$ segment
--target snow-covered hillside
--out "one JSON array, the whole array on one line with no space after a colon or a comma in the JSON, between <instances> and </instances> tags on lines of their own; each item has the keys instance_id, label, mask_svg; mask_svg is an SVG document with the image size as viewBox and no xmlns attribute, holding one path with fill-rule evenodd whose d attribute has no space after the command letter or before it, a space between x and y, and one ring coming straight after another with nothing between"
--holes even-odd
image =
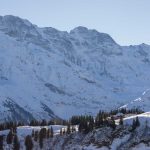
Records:
<instances>
[{"instance_id":1,"label":"snow-covered hillside","mask_svg":"<svg viewBox=\"0 0 150 150\"><path fill-rule=\"evenodd\" d=\"M39 126L21 126L17 127L17 132L13 133L13 130L11 130L14 136L17 133L18 141L20 144L20 149L24 150L26 148L25 144L25 140L28 135L32 136L31 140L33 144L33 150L41 150L39 149L48 150L63 150L61 149L68 150L122 150L149 150L150 148L150 112L148 112L141 114L137 115L133 115L129 117L125 117L123 120L123 124L121 125L117 124L115 128L110 127L109 125L105 125L98 127L93 127L95 128L87 133L84 133L82 129L82 131L78 130L78 124L72 127L76 129L73 131L72 129L71 131L67 133L68 129L69 126L61 125ZM0 131L0 135L3 145L2 143L4 149L8 150L13 149L14 145L14 141L10 144L8 144L8 136L10 132L10 130L2 130L4 131ZM42 140L43 145L42 147L44 148L40 148L41 131L44 127L46 131L46 137ZM137 116L140 124L133 129L133 119L136 119ZM48 129L52 129L51 128L53 129L53 136L48 136ZM59 131L67 131L63 133ZM39 133L35 134L37 130L38 132Z\"/></svg>"},{"instance_id":2,"label":"snow-covered hillside","mask_svg":"<svg viewBox=\"0 0 150 150\"><path fill-rule=\"evenodd\" d=\"M129 109L133 108L137 108L146 112L150 110L150 89L148 89L142 93L142 96L134 100L129 103L122 106L121 108L125 108Z\"/></svg>"},{"instance_id":3,"label":"snow-covered hillside","mask_svg":"<svg viewBox=\"0 0 150 150\"><path fill-rule=\"evenodd\" d=\"M123 47L119 45L107 34L99 32L95 30L91 30L84 27L77 27L69 32L62 32L50 27L41 28L33 24L26 20L12 16L0 17L0 117L1 121L13 119L14 120L22 120L26 121L34 118L38 119L45 118L54 118L56 117L67 118L75 114L94 114L101 109L109 110L115 108L117 108L140 96L141 93L150 87L150 46L145 44L135 46Z\"/></svg>"}]
</instances>

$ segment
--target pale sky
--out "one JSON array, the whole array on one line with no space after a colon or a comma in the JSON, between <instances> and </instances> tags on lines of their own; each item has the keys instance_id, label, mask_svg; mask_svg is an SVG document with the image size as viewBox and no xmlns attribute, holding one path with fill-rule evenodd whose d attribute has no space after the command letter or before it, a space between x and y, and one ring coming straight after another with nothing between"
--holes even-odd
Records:
<instances>
[{"instance_id":1,"label":"pale sky","mask_svg":"<svg viewBox=\"0 0 150 150\"><path fill-rule=\"evenodd\" d=\"M53 27L65 31L69 31L74 28L78 26L84 26L89 28L98 30L100 32L104 32L110 34L118 44L124 45L128 45L132 44L132 45L144 43L150 44L150 0L0 0L0 15L13 15L21 17L27 19L33 23L41 27Z\"/></svg>"}]
</instances>

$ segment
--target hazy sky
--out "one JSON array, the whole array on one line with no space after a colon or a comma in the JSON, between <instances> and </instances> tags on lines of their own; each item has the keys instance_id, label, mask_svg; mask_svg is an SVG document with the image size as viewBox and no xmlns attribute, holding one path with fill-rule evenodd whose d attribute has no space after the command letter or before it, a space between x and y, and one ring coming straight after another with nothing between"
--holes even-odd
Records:
<instances>
[{"instance_id":1,"label":"hazy sky","mask_svg":"<svg viewBox=\"0 0 150 150\"><path fill-rule=\"evenodd\" d=\"M0 0L0 15L7 15L9 14L18 16L27 19L33 23L41 27L48 26L56 28L60 30L65 30L69 31L74 28L78 26L85 26L89 28L95 29L101 32L105 32L109 34L114 38L116 42L122 45L137 44L145 43L150 44L150 0Z\"/></svg>"}]
</instances>

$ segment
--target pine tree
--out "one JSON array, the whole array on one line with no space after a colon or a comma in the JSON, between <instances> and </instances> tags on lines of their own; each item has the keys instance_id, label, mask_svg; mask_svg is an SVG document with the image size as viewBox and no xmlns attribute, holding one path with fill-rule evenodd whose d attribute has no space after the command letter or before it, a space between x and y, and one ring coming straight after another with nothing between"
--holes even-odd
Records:
<instances>
[{"instance_id":1,"label":"pine tree","mask_svg":"<svg viewBox=\"0 0 150 150\"><path fill-rule=\"evenodd\" d=\"M47 138L50 138L50 129L48 127L47 134Z\"/></svg>"},{"instance_id":2,"label":"pine tree","mask_svg":"<svg viewBox=\"0 0 150 150\"><path fill-rule=\"evenodd\" d=\"M74 127L72 125L71 129L71 133L75 132L74 131Z\"/></svg>"},{"instance_id":3,"label":"pine tree","mask_svg":"<svg viewBox=\"0 0 150 150\"><path fill-rule=\"evenodd\" d=\"M94 123L93 122L89 122L88 129L89 127L89 131L92 131L93 129Z\"/></svg>"},{"instance_id":4,"label":"pine tree","mask_svg":"<svg viewBox=\"0 0 150 150\"><path fill-rule=\"evenodd\" d=\"M33 144L32 137L29 135L27 135L25 139L25 142L26 150L32 150L33 148Z\"/></svg>"},{"instance_id":5,"label":"pine tree","mask_svg":"<svg viewBox=\"0 0 150 150\"><path fill-rule=\"evenodd\" d=\"M67 134L70 134L71 133L70 124L68 124L67 129Z\"/></svg>"},{"instance_id":6,"label":"pine tree","mask_svg":"<svg viewBox=\"0 0 150 150\"><path fill-rule=\"evenodd\" d=\"M61 134L65 135L66 132L64 128L63 130L63 133Z\"/></svg>"},{"instance_id":7,"label":"pine tree","mask_svg":"<svg viewBox=\"0 0 150 150\"><path fill-rule=\"evenodd\" d=\"M81 121L78 128L79 132L82 132L82 123Z\"/></svg>"},{"instance_id":8,"label":"pine tree","mask_svg":"<svg viewBox=\"0 0 150 150\"><path fill-rule=\"evenodd\" d=\"M135 122L137 128L138 126L139 128L140 124L139 119L140 118L136 117L136 124Z\"/></svg>"},{"instance_id":9,"label":"pine tree","mask_svg":"<svg viewBox=\"0 0 150 150\"><path fill-rule=\"evenodd\" d=\"M15 123L12 129L13 133L15 133L16 135L17 131L17 125Z\"/></svg>"},{"instance_id":10,"label":"pine tree","mask_svg":"<svg viewBox=\"0 0 150 150\"><path fill-rule=\"evenodd\" d=\"M44 118L41 123L41 126L47 126L47 122Z\"/></svg>"},{"instance_id":11,"label":"pine tree","mask_svg":"<svg viewBox=\"0 0 150 150\"><path fill-rule=\"evenodd\" d=\"M86 120L85 119L83 125L83 130L86 135L89 131L88 126L88 124Z\"/></svg>"},{"instance_id":12,"label":"pine tree","mask_svg":"<svg viewBox=\"0 0 150 150\"><path fill-rule=\"evenodd\" d=\"M46 128L42 128L40 131L40 134L42 134L42 137L45 138L46 138L47 134L47 129Z\"/></svg>"},{"instance_id":13,"label":"pine tree","mask_svg":"<svg viewBox=\"0 0 150 150\"><path fill-rule=\"evenodd\" d=\"M35 135L35 132L33 128L32 133L32 137L36 136Z\"/></svg>"},{"instance_id":14,"label":"pine tree","mask_svg":"<svg viewBox=\"0 0 150 150\"><path fill-rule=\"evenodd\" d=\"M13 139L13 135L12 130L10 130L7 136L6 140L7 144L12 144Z\"/></svg>"},{"instance_id":15,"label":"pine tree","mask_svg":"<svg viewBox=\"0 0 150 150\"><path fill-rule=\"evenodd\" d=\"M42 130L40 130L39 137L39 145L42 150L43 147L43 134Z\"/></svg>"},{"instance_id":16,"label":"pine tree","mask_svg":"<svg viewBox=\"0 0 150 150\"><path fill-rule=\"evenodd\" d=\"M20 144L18 140L18 136L15 134L13 142L13 150L19 150L20 148Z\"/></svg>"},{"instance_id":17,"label":"pine tree","mask_svg":"<svg viewBox=\"0 0 150 150\"><path fill-rule=\"evenodd\" d=\"M114 117L111 117L111 122L110 126L114 129L116 128L116 126L115 122Z\"/></svg>"},{"instance_id":18,"label":"pine tree","mask_svg":"<svg viewBox=\"0 0 150 150\"><path fill-rule=\"evenodd\" d=\"M60 130L60 134L62 137L63 134L62 127Z\"/></svg>"},{"instance_id":19,"label":"pine tree","mask_svg":"<svg viewBox=\"0 0 150 150\"><path fill-rule=\"evenodd\" d=\"M54 135L53 130L53 128L51 127L50 133L52 133L50 135L52 139L53 137L53 133Z\"/></svg>"},{"instance_id":20,"label":"pine tree","mask_svg":"<svg viewBox=\"0 0 150 150\"><path fill-rule=\"evenodd\" d=\"M123 117L121 115L120 118L119 125L123 125Z\"/></svg>"},{"instance_id":21,"label":"pine tree","mask_svg":"<svg viewBox=\"0 0 150 150\"><path fill-rule=\"evenodd\" d=\"M132 131L136 129L136 123L135 119L133 119L132 126Z\"/></svg>"},{"instance_id":22,"label":"pine tree","mask_svg":"<svg viewBox=\"0 0 150 150\"><path fill-rule=\"evenodd\" d=\"M0 150L3 150L3 136L1 134L0 139Z\"/></svg>"},{"instance_id":23,"label":"pine tree","mask_svg":"<svg viewBox=\"0 0 150 150\"><path fill-rule=\"evenodd\" d=\"M34 137L34 141L37 142L38 141L39 133L38 131L35 131Z\"/></svg>"},{"instance_id":24,"label":"pine tree","mask_svg":"<svg viewBox=\"0 0 150 150\"><path fill-rule=\"evenodd\" d=\"M73 128L73 132L76 132L76 128L74 126Z\"/></svg>"}]
</instances>

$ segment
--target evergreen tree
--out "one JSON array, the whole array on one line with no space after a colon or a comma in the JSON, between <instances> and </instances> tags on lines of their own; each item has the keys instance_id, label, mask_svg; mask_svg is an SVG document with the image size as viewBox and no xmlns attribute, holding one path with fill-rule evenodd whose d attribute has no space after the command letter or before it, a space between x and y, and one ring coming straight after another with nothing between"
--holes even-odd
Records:
<instances>
[{"instance_id":1,"label":"evergreen tree","mask_svg":"<svg viewBox=\"0 0 150 150\"><path fill-rule=\"evenodd\" d=\"M123 117L121 115L120 118L119 125L123 125Z\"/></svg>"},{"instance_id":2,"label":"evergreen tree","mask_svg":"<svg viewBox=\"0 0 150 150\"><path fill-rule=\"evenodd\" d=\"M13 135L12 130L10 130L7 136L6 140L7 144L12 144L13 139Z\"/></svg>"},{"instance_id":3,"label":"evergreen tree","mask_svg":"<svg viewBox=\"0 0 150 150\"><path fill-rule=\"evenodd\" d=\"M17 133L17 126L18 125L14 124L12 129L13 133L17 134L15 133Z\"/></svg>"},{"instance_id":4,"label":"evergreen tree","mask_svg":"<svg viewBox=\"0 0 150 150\"><path fill-rule=\"evenodd\" d=\"M60 135L63 135L63 132L61 127L60 131Z\"/></svg>"},{"instance_id":5,"label":"evergreen tree","mask_svg":"<svg viewBox=\"0 0 150 150\"><path fill-rule=\"evenodd\" d=\"M32 133L32 137L36 136L35 135L35 132L33 128Z\"/></svg>"},{"instance_id":6,"label":"evergreen tree","mask_svg":"<svg viewBox=\"0 0 150 150\"><path fill-rule=\"evenodd\" d=\"M51 135L50 133L51 138L53 138L53 133L54 135L53 130L53 128L51 127L50 131Z\"/></svg>"},{"instance_id":7,"label":"evergreen tree","mask_svg":"<svg viewBox=\"0 0 150 150\"><path fill-rule=\"evenodd\" d=\"M41 126L47 126L47 122L44 118L41 123Z\"/></svg>"},{"instance_id":8,"label":"evergreen tree","mask_svg":"<svg viewBox=\"0 0 150 150\"><path fill-rule=\"evenodd\" d=\"M18 136L15 134L13 142L13 150L19 150L20 148L20 144L18 140Z\"/></svg>"},{"instance_id":9,"label":"evergreen tree","mask_svg":"<svg viewBox=\"0 0 150 150\"><path fill-rule=\"evenodd\" d=\"M43 147L43 135L42 131L40 131L39 136L39 145L42 150Z\"/></svg>"},{"instance_id":10,"label":"evergreen tree","mask_svg":"<svg viewBox=\"0 0 150 150\"><path fill-rule=\"evenodd\" d=\"M136 117L136 124L135 122L137 128L138 127L140 126L140 122L138 117Z\"/></svg>"},{"instance_id":11,"label":"evergreen tree","mask_svg":"<svg viewBox=\"0 0 150 150\"><path fill-rule=\"evenodd\" d=\"M0 139L0 150L3 150L3 136L1 134Z\"/></svg>"},{"instance_id":12,"label":"evergreen tree","mask_svg":"<svg viewBox=\"0 0 150 150\"><path fill-rule=\"evenodd\" d=\"M47 137L47 129L46 128L42 128L40 131L40 133L44 139L45 138Z\"/></svg>"},{"instance_id":13,"label":"evergreen tree","mask_svg":"<svg viewBox=\"0 0 150 150\"><path fill-rule=\"evenodd\" d=\"M32 150L33 148L33 144L32 137L29 135L27 135L25 139L25 142L26 150Z\"/></svg>"},{"instance_id":14,"label":"evergreen tree","mask_svg":"<svg viewBox=\"0 0 150 150\"><path fill-rule=\"evenodd\" d=\"M116 126L115 122L114 117L111 117L111 121L110 125L114 130L116 127Z\"/></svg>"},{"instance_id":15,"label":"evergreen tree","mask_svg":"<svg viewBox=\"0 0 150 150\"><path fill-rule=\"evenodd\" d=\"M94 123L93 122L89 122L88 129L89 127L89 131L92 131L93 129Z\"/></svg>"},{"instance_id":16,"label":"evergreen tree","mask_svg":"<svg viewBox=\"0 0 150 150\"><path fill-rule=\"evenodd\" d=\"M65 129L63 129L63 136L66 132Z\"/></svg>"},{"instance_id":17,"label":"evergreen tree","mask_svg":"<svg viewBox=\"0 0 150 150\"><path fill-rule=\"evenodd\" d=\"M47 138L50 138L50 129L48 127L47 134Z\"/></svg>"},{"instance_id":18,"label":"evergreen tree","mask_svg":"<svg viewBox=\"0 0 150 150\"><path fill-rule=\"evenodd\" d=\"M47 136L47 129L46 128L42 128L40 131L39 136L39 143L41 150L43 147L43 141Z\"/></svg>"},{"instance_id":19,"label":"evergreen tree","mask_svg":"<svg viewBox=\"0 0 150 150\"><path fill-rule=\"evenodd\" d=\"M38 141L39 133L38 131L35 131L34 137L34 141L37 142Z\"/></svg>"},{"instance_id":20,"label":"evergreen tree","mask_svg":"<svg viewBox=\"0 0 150 150\"><path fill-rule=\"evenodd\" d=\"M41 125L39 124L41 123L36 120L31 120L29 124L31 126L36 126Z\"/></svg>"},{"instance_id":21,"label":"evergreen tree","mask_svg":"<svg viewBox=\"0 0 150 150\"><path fill-rule=\"evenodd\" d=\"M73 132L76 132L76 128L74 126L73 128Z\"/></svg>"},{"instance_id":22,"label":"evergreen tree","mask_svg":"<svg viewBox=\"0 0 150 150\"><path fill-rule=\"evenodd\" d=\"M85 119L84 121L83 126L83 133L87 134L89 131L88 127L88 123Z\"/></svg>"},{"instance_id":23,"label":"evergreen tree","mask_svg":"<svg viewBox=\"0 0 150 150\"><path fill-rule=\"evenodd\" d=\"M105 126L109 126L109 123L107 119L104 119L103 124Z\"/></svg>"},{"instance_id":24,"label":"evergreen tree","mask_svg":"<svg viewBox=\"0 0 150 150\"><path fill-rule=\"evenodd\" d=\"M71 132L70 124L68 124L67 129L67 134L70 134Z\"/></svg>"},{"instance_id":25,"label":"evergreen tree","mask_svg":"<svg viewBox=\"0 0 150 150\"><path fill-rule=\"evenodd\" d=\"M78 128L79 132L83 131L82 130L82 125L81 121Z\"/></svg>"},{"instance_id":26,"label":"evergreen tree","mask_svg":"<svg viewBox=\"0 0 150 150\"><path fill-rule=\"evenodd\" d=\"M135 119L133 119L132 126L132 131L136 129L136 123Z\"/></svg>"},{"instance_id":27,"label":"evergreen tree","mask_svg":"<svg viewBox=\"0 0 150 150\"><path fill-rule=\"evenodd\" d=\"M71 133L75 132L74 131L74 127L72 125L71 129Z\"/></svg>"},{"instance_id":28,"label":"evergreen tree","mask_svg":"<svg viewBox=\"0 0 150 150\"><path fill-rule=\"evenodd\" d=\"M132 128L131 132L132 131L134 130L139 126L140 126L139 118L137 116L136 119L133 119Z\"/></svg>"}]
</instances>

